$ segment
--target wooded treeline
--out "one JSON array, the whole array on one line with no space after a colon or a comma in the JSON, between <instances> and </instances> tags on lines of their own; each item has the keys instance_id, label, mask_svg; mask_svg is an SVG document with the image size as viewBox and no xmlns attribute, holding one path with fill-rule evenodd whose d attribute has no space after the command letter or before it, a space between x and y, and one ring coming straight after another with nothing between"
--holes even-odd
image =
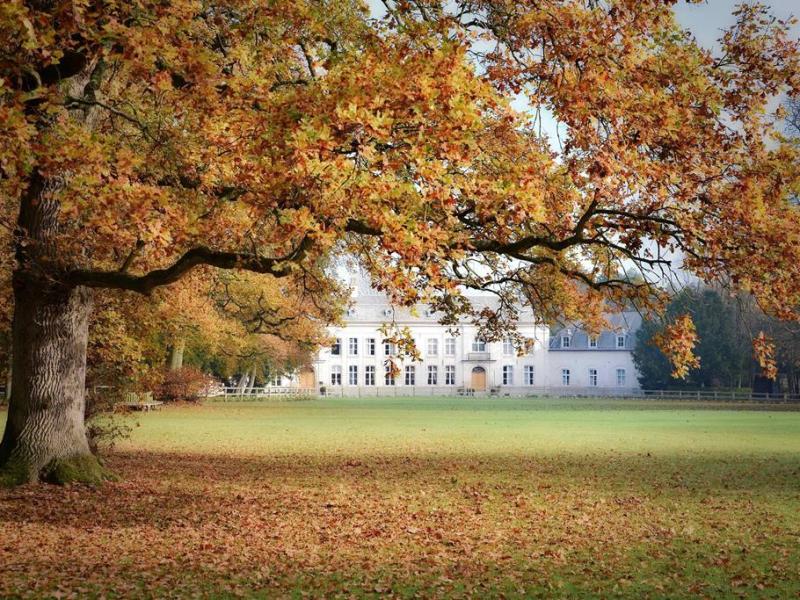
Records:
<instances>
[{"instance_id":1,"label":"wooded treeline","mask_svg":"<svg viewBox=\"0 0 800 600\"><path fill-rule=\"evenodd\" d=\"M663 317L646 317L636 335L636 343L633 355L639 374L639 383L645 389L752 389L756 391L800 393L800 325L794 322L780 320L764 314L751 297L739 294L734 295L722 290L695 285L682 288L670 302ZM663 331L664 322L689 313L697 330L698 342L694 349L700 363L698 367L690 369L684 379L672 377L672 364L654 342L654 337ZM774 382L765 378L761 366L754 355L751 341L757 332L764 332L774 341L777 377Z\"/></svg>"}]
</instances>

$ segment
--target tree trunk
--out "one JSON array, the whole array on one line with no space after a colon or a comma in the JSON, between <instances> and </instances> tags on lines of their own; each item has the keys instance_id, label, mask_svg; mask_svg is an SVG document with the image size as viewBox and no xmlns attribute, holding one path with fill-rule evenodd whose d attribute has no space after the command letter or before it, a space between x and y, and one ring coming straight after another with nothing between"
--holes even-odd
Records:
<instances>
[{"instance_id":1,"label":"tree trunk","mask_svg":"<svg viewBox=\"0 0 800 600\"><path fill-rule=\"evenodd\" d=\"M65 285L61 277L73 266L58 246L60 202L59 196L72 174L69 170L46 175L35 166L31 171L26 189L22 192L15 236L16 266L13 278L15 308L12 329L12 389L6 426L0 446L0 484L12 484L44 480L62 483L73 481L97 483L109 476L90 451L84 424L86 357L91 297L89 289ZM93 99L105 68L98 52L87 58L81 70L66 77L51 88L71 97ZM97 107L81 106L70 111L70 117L85 131L92 132L101 112ZM48 116L35 122L39 132L46 131L51 120Z\"/></svg>"},{"instance_id":2,"label":"tree trunk","mask_svg":"<svg viewBox=\"0 0 800 600\"><path fill-rule=\"evenodd\" d=\"M253 367L250 372L250 377L249 375L247 394L253 394L256 386L256 381L257 375L256 377L257 372L255 367Z\"/></svg>"},{"instance_id":3,"label":"tree trunk","mask_svg":"<svg viewBox=\"0 0 800 600\"><path fill-rule=\"evenodd\" d=\"M240 378L237 386L239 394L243 394L246 390L249 383L250 374L249 370L245 370Z\"/></svg>"},{"instance_id":4,"label":"tree trunk","mask_svg":"<svg viewBox=\"0 0 800 600\"><path fill-rule=\"evenodd\" d=\"M5 399L6 403L10 401L12 387L12 379L13 369L12 365L13 355L13 351L9 350L9 355L7 371L6 376Z\"/></svg>"},{"instance_id":5,"label":"tree trunk","mask_svg":"<svg viewBox=\"0 0 800 600\"><path fill-rule=\"evenodd\" d=\"M169 370L177 370L182 368L186 341L184 337L180 337L172 348L171 352Z\"/></svg>"},{"instance_id":6,"label":"tree trunk","mask_svg":"<svg viewBox=\"0 0 800 600\"><path fill-rule=\"evenodd\" d=\"M86 355L91 297L88 289L82 288L67 289L53 286L45 290L24 276L14 274L15 311L12 332L13 353L12 374L13 389L5 432L0 447L0 475L5 483L14 484L42 480L63 483L74 481L97 483L107 478L107 474L90 451L84 424Z\"/></svg>"}]
</instances>

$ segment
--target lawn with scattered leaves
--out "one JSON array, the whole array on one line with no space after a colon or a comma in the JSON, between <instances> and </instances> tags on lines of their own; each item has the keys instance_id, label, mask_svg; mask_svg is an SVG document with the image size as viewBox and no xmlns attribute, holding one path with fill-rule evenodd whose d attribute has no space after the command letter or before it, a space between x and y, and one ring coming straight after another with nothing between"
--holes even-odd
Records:
<instances>
[{"instance_id":1,"label":"lawn with scattered leaves","mask_svg":"<svg viewBox=\"0 0 800 600\"><path fill-rule=\"evenodd\" d=\"M363 597L392 595L400 597L797 597L800 592L800 412L597 400L389 398L364 400L337 399L171 408L137 417L141 425L106 461L123 479L100 488L29 486L0 491L0 596L216 597Z\"/></svg>"}]
</instances>

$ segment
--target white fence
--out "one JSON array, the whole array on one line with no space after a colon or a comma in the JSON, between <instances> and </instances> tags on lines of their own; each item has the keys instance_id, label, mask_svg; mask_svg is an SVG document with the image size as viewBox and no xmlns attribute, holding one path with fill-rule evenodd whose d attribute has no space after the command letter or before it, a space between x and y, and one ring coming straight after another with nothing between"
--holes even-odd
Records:
<instances>
[{"instance_id":1,"label":"white fence","mask_svg":"<svg viewBox=\"0 0 800 600\"><path fill-rule=\"evenodd\" d=\"M501 397L558 397L581 398L610 398L685 401L730 402L800 403L800 394L769 394L744 391L704 390L645 390L634 388L564 387L499 386L480 391L456 386L404 386L323 386L319 388L301 388L286 386L268 386L242 389L234 387L221 388L208 397L213 400L234 401L276 398L301 399L319 396L359 398L379 397L484 396Z\"/></svg>"},{"instance_id":2,"label":"white fence","mask_svg":"<svg viewBox=\"0 0 800 600\"><path fill-rule=\"evenodd\" d=\"M209 399L223 401L249 400L269 398L295 398L300 399L314 397L319 394L318 390L313 388L301 388L289 386L264 386L262 387L250 387L246 388L232 387L226 387L215 390L206 396Z\"/></svg>"}]
</instances>

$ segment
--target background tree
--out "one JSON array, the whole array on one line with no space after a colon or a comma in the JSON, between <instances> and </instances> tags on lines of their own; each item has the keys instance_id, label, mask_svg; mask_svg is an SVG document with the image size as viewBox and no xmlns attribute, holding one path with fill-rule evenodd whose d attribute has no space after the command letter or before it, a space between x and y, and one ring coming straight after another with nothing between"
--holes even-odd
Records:
<instances>
[{"instance_id":1,"label":"background tree","mask_svg":"<svg viewBox=\"0 0 800 600\"><path fill-rule=\"evenodd\" d=\"M754 367L749 337L741 326L740 316L734 303L725 299L718 291L699 287L687 287L680 291L668 306L663 319L644 319L638 332L633 358L639 373L639 383L645 389L669 389L682 388L693 389L701 387L730 388L750 387ZM653 341L662 330L665 319L669 321L689 313L696 328L698 339L695 351L700 363L697 367L689 370L685 378L676 380L672 375L673 366Z\"/></svg>"},{"instance_id":2,"label":"background tree","mask_svg":"<svg viewBox=\"0 0 800 600\"><path fill-rule=\"evenodd\" d=\"M773 390L797 394L800 393L800 326L797 322L778 319L763 312L753 298L745 295L741 295L736 298L735 307L737 311L742 332L741 339L745 340L760 332L764 332L774 343L775 350L774 354L775 366L778 377L776 382L760 382Z\"/></svg>"},{"instance_id":3,"label":"background tree","mask_svg":"<svg viewBox=\"0 0 800 600\"><path fill-rule=\"evenodd\" d=\"M666 298L657 283L679 249L686 269L709 283L723 278L752 293L764 310L793 319L800 299L800 233L797 210L786 201L798 188L797 142L781 137L768 103L775 94L800 92L798 49L786 26L757 4L737 9L735 25L721 39L718 57L701 47L676 25L669 1L546 0L530 4L486 0L386 2L386 17L375 21L360 2L222 0L202 3L191 0L75 3L64 0L11 0L0 7L0 217L13 233L13 390L0 459L9 480L99 479L103 472L89 454L83 424L85 361L92 297L98 288L149 294L201 266L257 272L312 288L322 303L332 287L327 266L331 253L353 254L398 303L431 302L446 323L466 314L479 322L487 340L513 331L519 297L545 318L556 313L599 315L611 305L659 308ZM489 289L502 299L498 311L475 312L463 289ZM555 150L536 125L542 110L551 110L562 127L562 144ZM620 277L623 264L643 272L644 283ZM512 110L511 100L520 95L528 104L523 112ZM692 357L683 345L672 345L684 362Z\"/></svg>"}]
</instances>

